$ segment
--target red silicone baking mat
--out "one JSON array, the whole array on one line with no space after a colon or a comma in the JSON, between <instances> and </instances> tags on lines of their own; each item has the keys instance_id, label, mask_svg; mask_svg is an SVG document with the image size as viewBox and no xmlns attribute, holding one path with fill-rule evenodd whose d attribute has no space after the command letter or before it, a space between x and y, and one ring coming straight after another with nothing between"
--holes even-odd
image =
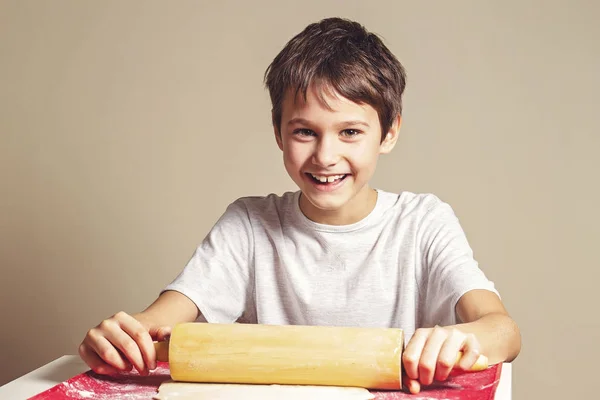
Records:
<instances>
[{"instance_id":1,"label":"red silicone baking mat","mask_svg":"<svg viewBox=\"0 0 600 400\"><path fill-rule=\"evenodd\" d=\"M98 375L91 371L76 376L49 389L31 398L35 400L53 400L57 399L92 400L122 399L131 400L151 400L161 383L170 379L168 363L159 363L156 370L152 371L149 376L140 376L135 372L125 373L115 376ZM425 389L419 394L415 396L399 391L372 391L377 400L434 400L438 399L457 400L492 400L500 378L501 363L484 371L463 374L454 376L446 382L434 385Z\"/></svg>"}]
</instances>

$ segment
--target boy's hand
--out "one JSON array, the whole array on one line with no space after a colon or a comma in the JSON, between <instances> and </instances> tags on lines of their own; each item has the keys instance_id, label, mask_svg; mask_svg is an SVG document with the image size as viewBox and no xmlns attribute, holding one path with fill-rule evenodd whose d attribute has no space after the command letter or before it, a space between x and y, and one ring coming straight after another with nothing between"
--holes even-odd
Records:
<instances>
[{"instance_id":1,"label":"boy's hand","mask_svg":"<svg viewBox=\"0 0 600 400\"><path fill-rule=\"evenodd\" d=\"M113 374L119 371L129 371L134 367L142 375L147 375L148 371L156 368L156 357L153 340L163 341L170 333L172 328L168 327L153 328L146 326L132 316L124 312L120 312L103 321L97 327L90 329L79 347L79 355L93 371L100 374Z\"/></svg>"},{"instance_id":2,"label":"boy's hand","mask_svg":"<svg viewBox=\"0 0 600 400\"><path fill-rule=\"evenodd\" d=\"M435 381L445 381L454 367L467 371L475 364L480 354L480 345L475 335L464 333L454 327L437 327L427 329L418 329L408 343L402 357L405 385L411 393L418 393L423 385L429 385ZM464 354L457 364L457 360L460 350Z\"/></svg>"}]
</instances>

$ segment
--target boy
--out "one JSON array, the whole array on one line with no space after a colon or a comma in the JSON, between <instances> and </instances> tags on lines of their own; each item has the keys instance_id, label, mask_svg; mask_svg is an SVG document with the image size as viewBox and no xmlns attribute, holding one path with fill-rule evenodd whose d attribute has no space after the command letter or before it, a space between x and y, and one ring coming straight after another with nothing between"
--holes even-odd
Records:
<instances>
[{"instance_id":1,"label":"boy","mask_svg":"<svg viewBox=\"0 0 600 400\"><path fill-rule=\"evenodd\" d=\"M375 34L369 33L359 23L332 17L310 25L288 42L266 71L265 80L271 96L275 140L282 151L285 168L300 190L280 196L246 197L233 202L205 238L184 270L146 310L133 316L120 312L89 331L79 349L81 357L96 372L106 374L134 367L144 375L157 365L152 340L164 340L174 324L198 320L216 323L243 323L394 327L405 330L407 343L402 362L406 373L405 382L410 392L417 393L422 385L445 380L454 367L469 369L481 353L487 356L491 364L513 360L520 351L520 330L508 315L494 287L478 267L461 226L449 206L434 196L409 193L393 194L369 187L379 155L388 153L395 147L401 123L401 99L405 85L404 68ZM464 351L463 359L456 366L457 352Z\"/></svg>"}]
</instances>

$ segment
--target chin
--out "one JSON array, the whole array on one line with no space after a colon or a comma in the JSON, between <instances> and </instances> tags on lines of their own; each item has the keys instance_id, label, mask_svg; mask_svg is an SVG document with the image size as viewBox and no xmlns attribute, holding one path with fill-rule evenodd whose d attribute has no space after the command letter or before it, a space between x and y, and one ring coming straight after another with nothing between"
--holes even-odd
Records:
<instances>
[{"instance_id":1,"label":"chin","mask_svg":"<svg viewBox=\"0 0 600 400\"><path fill-rule=\"evenodd\" d=\"M316 208L321 211L328 212L333 212L338 210L342 208L346 202L318 201L314 201L313 199L309 198L310 203Z\"/></svg>"},{"instance_id":2,"label":"chin","mask_svg":"<svg viewBox=\"0 0 600 400\"><path fill-rule=\"evenodd\" d=\"M322 211L336 211L340 209L349 202L350 198L347 194L315 194L303 189L302 193L310 203L314 207Z\"/></svg>"}]
</instances>

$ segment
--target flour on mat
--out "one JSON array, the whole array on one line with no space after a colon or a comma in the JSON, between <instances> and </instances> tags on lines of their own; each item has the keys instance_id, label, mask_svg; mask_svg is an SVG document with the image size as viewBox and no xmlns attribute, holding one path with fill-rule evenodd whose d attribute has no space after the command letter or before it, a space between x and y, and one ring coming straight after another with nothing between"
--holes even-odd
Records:
<instances>
[{"instance_id":1,"label":"flour on mat","mask_svg":"<svg viewBox=\"0 0 600 400\"><path fill-rule=\"evenodd\" d=\"M203 400L207 399L216 400L236 400L240 399L251 400L259 399L264 400L304 400L308 399L315 400L366 400L376 397L366 389L352 387L273 385L216 384L206 383L185 383L168 381L161 384L159 392L154 398L160 400Z\"/></svg>"},{"instance_id":2,"label":"flour on mat","mask_svg":"<svg viewBox=\"0 0 600 400\"><path fill-rule=\"evenodd\" d=\"M113 379L103 376L97 376L94 374L86 375L87 379L77 380L70 380L62 383L61 394L66 398L76 400L111 400L115 399L128 400L147 400L156 394L156 386L140 384L140 377L134 372L122 375L118 378ZM168 368L164 366L160 366L152 372L155 376L144 377L145 382L150 382L154 378L164 376L168 376L169 372Z\"/></svg>"}]
</instances>

